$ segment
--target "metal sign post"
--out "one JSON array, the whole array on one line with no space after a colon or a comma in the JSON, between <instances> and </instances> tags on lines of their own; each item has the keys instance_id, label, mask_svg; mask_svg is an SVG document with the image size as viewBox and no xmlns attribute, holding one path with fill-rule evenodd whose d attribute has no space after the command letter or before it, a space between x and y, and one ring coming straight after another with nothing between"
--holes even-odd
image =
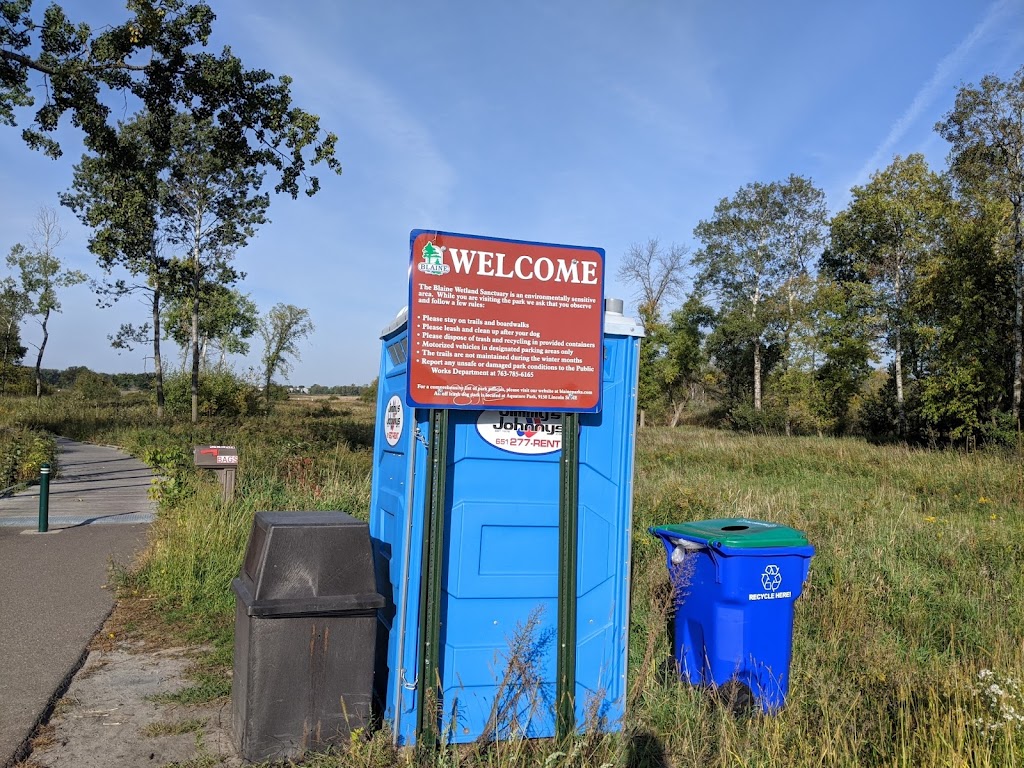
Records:
<instances>
[{"instance_id":1,"label":"metal sign post","mask_svg":"<svg viewBox=\"0 0 1024 768\"><path fill-rule=\"evenodd\" d=\"M563 739L576 732L575 709L577 623L577 560L578 538L579 442L578 413L568 413L564 415L560 471L559 510L558 616L557 629L556 738Z\"/></svg>"},{"instance_id":2,"label":"metal sign post","mask_svg":"<svg viewBox=\"0 0 1024 768\"><path fill-rule=\"evenodd\" d=\"M420 694L417 700L417 743L432 748L438 740L439 730L441 695L440 664L440 639L441 579L443 562L448 428L448 410L433 408L430 412L430 435L427 460L429 471L427 483L423 541L423 565L420 588L419 659L418 681Z\"/></svg>"},{"instance_id":3,"label":"metal sign post","mask_svg":"<svg viewBox=\"0 0 1024 768\"><path fill-rule=\"evenodd\" d=\"M579 490L579 413L599 413L602 409L604 334L604 250L416 229L410 235L410 267L407 402L412 407L430 408L430 439L426 450L429 468L424 515L420 602L417 743L431 747L437 742L441 720L441 631L442 567L445 550L449 425L448 410L563 412L559 490L558 635L555 715L557 736L564 737L575 732L577 559Z\"/></svg>"}]
</instances>

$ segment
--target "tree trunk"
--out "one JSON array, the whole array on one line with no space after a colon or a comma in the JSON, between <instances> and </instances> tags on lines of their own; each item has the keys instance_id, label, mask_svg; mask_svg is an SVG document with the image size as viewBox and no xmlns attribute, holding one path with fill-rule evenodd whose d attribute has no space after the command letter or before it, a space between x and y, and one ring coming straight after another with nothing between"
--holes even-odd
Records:
<instances>
[{"instance_id":1,"label":"tree trunk","mask_svg":"<svg viewBox=\"0 0 1024 768\"><path fill-rule=\"evenodd\" d=\"M904 401L903 371L902 368L902 337L901 330L898 326L895 331L894 348L894 360L896 387L898 430L898 434L902 437L905 433L905 425L906 421Z\"/></svg>"},{"instance_id":2,"label":"tree trunk","mask_svg":"<svg viewBox=\"0 0 1024 768\"><path fill-rule=\"evenodd\" d=\"M159 288L154 288L152 303L153 341L153 351L155 380L157 415L158 419L162 419L164 415L165 399L163 383L163 374L160 343L161 334L160 315L160 309L161 293Z\"/></svg>"},{"instance_id":3,"label":"tree trunk","mask_svg":"<svg viewBox=\"0 0 1024 768\"><path fill-rule=\"evenodd\" d=\"M0 379L0 395L6 395L6 390L9 371L13 368L10 358L10 343L14 325L13 320L8 323L8 327L5 336L4 353L2 363L3 367L2 376Z\"/></svg>"},{"instance_id":4,"label":"tree trunk","mask_svg":"<svg viewBox=\"0 0 1024 768\"><path fill-rule=\"evenodd\" d=\"M894 274L894 292L897 304L900 309L896 314L894 325L894 368L896 383L897 415L897 426L898 434L902 437L905 433L906 420L904 398L902 359L902 325L904 317L902 310L905 304L902 295L902 277L903 259L901 253L897 253Z\"/></svg>"},{"instance_id":5,"label":"tree trunk","mask_svg":"<svg viewBox=\"0 0 1024 768\"><path fill-rule=\"evenodd\" d=\"M41 372L41 366L45 348L48 340L48 329L47 327L50 310L46 309L42 317L41 323L42 333L42 340L39 346L34 370L36 390L36 398L40 400L42 391Z\"/></svg>"},{"instance_id":6,"label":"tree trunk","mask_svg":"<svg viewBox=\"0 0 1024 768\"><path fill-rule=\"evenodd\" d=\"M761 354L761 339L759 335L754 341L754 358L753 365L754 387L754 407L756 412L761 412L762 408L762 392L761 371L762 367Z\"/></svg>"},{"instance_id":7,"label":"tree trunk","mask_svg":"<svg viewBox=\"0 0 1024 768\"><path fill-rule=\"evenodd\" d=\"M669 427L673 428L677 427L681 419L686 406L686 401L673 404L673 412Z\"/></svg>"},{"instance_id":8,"label":"tree trunk","mask_svg":"<svg viewBox=\"0 0 1024 768\"><path fill-rule=\"evenodd\" d=\"M1014 281L1015 303L1014 326L1014 357L1012 417L1020 430L1020 410L1022 394L1024 387L1024 371L1021 366L1024 361L1024 232L1022 232L1022 204L1018 202L1013 205L1014 245L1013 259L1014 263Z\"/></svg>"},{"instance_id":9,"label":"tree trunk","mask_svg":"<svg viewBox=\"0 0 1024 768\"><path fill-rule=\"evenodd\" d=\"M761 351L761 345L762 341L760 331L758 331L754 341L754 358L753 362L754 394L754 407L756 412L760 413L762 409L762 396L761 373L762 368ZM759 284L752 297L751 318L752 322L756 323L759 302L761 293Z\"/></svg>"},{"instance_id":10,"label":"tree trunk","mask_svg":"<svg viewBox=\"0 0 1024 768\"><path fill-rule=\"evenodd\" d=\"M199 364L200 360L199 343L199 304L200 278L199 255L198 244L195 244L193 252L194 265L193 280L191 345L192 350L191 399L192 412L191 419L193 424L198 423L199 375Z\"/></svg>"}]
</instances>

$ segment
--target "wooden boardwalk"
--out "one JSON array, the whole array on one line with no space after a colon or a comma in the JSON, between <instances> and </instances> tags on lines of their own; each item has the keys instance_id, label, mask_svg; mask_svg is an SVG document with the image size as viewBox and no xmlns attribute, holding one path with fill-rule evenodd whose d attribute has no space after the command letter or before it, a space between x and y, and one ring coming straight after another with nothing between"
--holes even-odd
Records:
<instances>
[{"instance_id":1,"label":"wooden boardwalk","mask_svg":"<svg viewBox=\"0 0 1024 768\"><path fill-rule=\"evenodd\" d=\"M89 444L58 438L59 476L51 480L49 491L49 528L60 528L92 524L127 523L147 523L153 521L156 505L147 496L154 472L142 462L114 448ZM34 485L23 491L0 499L0 525L24 528L38 528L39 486Z\"/></svg>"},{"instance_id":2,"label":"wooden boardwalk","mask_svg":"<svg viewBox=\"0 0 1024 768\"><path fill-rule=\"evenodd\" d=\"M0 499L0 661L0 768L4 768L24 756L28 737L84 660L86 647L114 606L114 591L108 581L111 562L129 566L145 545L156 507L147 494L153 474L147 466L115 449L59 439L60 477L51 480L49 498L49 533L38 534L39 487Z\"/></svg>"}]
</instances>

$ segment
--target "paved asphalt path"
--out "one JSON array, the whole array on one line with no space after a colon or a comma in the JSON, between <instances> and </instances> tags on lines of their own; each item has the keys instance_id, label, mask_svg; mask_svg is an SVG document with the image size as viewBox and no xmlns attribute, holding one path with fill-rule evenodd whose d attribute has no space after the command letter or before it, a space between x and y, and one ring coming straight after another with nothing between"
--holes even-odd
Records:
<instances>
[{"instance_id":1,"label":"paved asphalt path","mask_svg":"<svg viewBox=\"0 0 1024 768\"><path fill-rule=\"evenodd\" d=\"M153 472L140 462L115 449L58 439L59 476L51 481L49 497L49 533L38 534L39 487L0 500L0 767L12 764L42 716L79 667L88 643L113 608L114 596L109 584L109 563L130 564L143 547L156 508L147 496Z\"/></svg>"}]
</instances>

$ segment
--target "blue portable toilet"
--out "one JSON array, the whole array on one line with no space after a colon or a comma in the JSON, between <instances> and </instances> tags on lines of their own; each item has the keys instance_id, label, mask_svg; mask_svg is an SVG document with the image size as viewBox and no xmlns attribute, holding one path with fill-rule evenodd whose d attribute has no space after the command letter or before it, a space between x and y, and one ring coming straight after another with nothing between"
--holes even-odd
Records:
<instances>
[{"instance_id":1,"label":"blue portable toilet","mask_svg":"<svg viewBox=\"0 0 1024 768\"><path fill-rule=\"evenodd\" d=\"M442 691L442 733L449 742L470 742L484 735L504 736L513 718L519 733L531 737L553 737L555 685L561 413L532 411L451 410L449 420L442 583L440 674ZM624 710L626 691L633 475L637 376L642 325L622 314L622 301L606 300L604 322L603 407L599 413L580 414L575 711L577 727L583 725L586 712L596 710L611 729L617 728ZM429 410L407 406L408 321L404 310L382 333L370 524L387 605L381 612L376 687L383 718L402 745L415 743L417 706L423 687L416 678L426 492ZM523 649L538 685L518 699L524 680L505 677L511 640L532 620L533 629ZM504 712L503 722L495 722L494 712Z\"/></svg>"}]
</instances>

